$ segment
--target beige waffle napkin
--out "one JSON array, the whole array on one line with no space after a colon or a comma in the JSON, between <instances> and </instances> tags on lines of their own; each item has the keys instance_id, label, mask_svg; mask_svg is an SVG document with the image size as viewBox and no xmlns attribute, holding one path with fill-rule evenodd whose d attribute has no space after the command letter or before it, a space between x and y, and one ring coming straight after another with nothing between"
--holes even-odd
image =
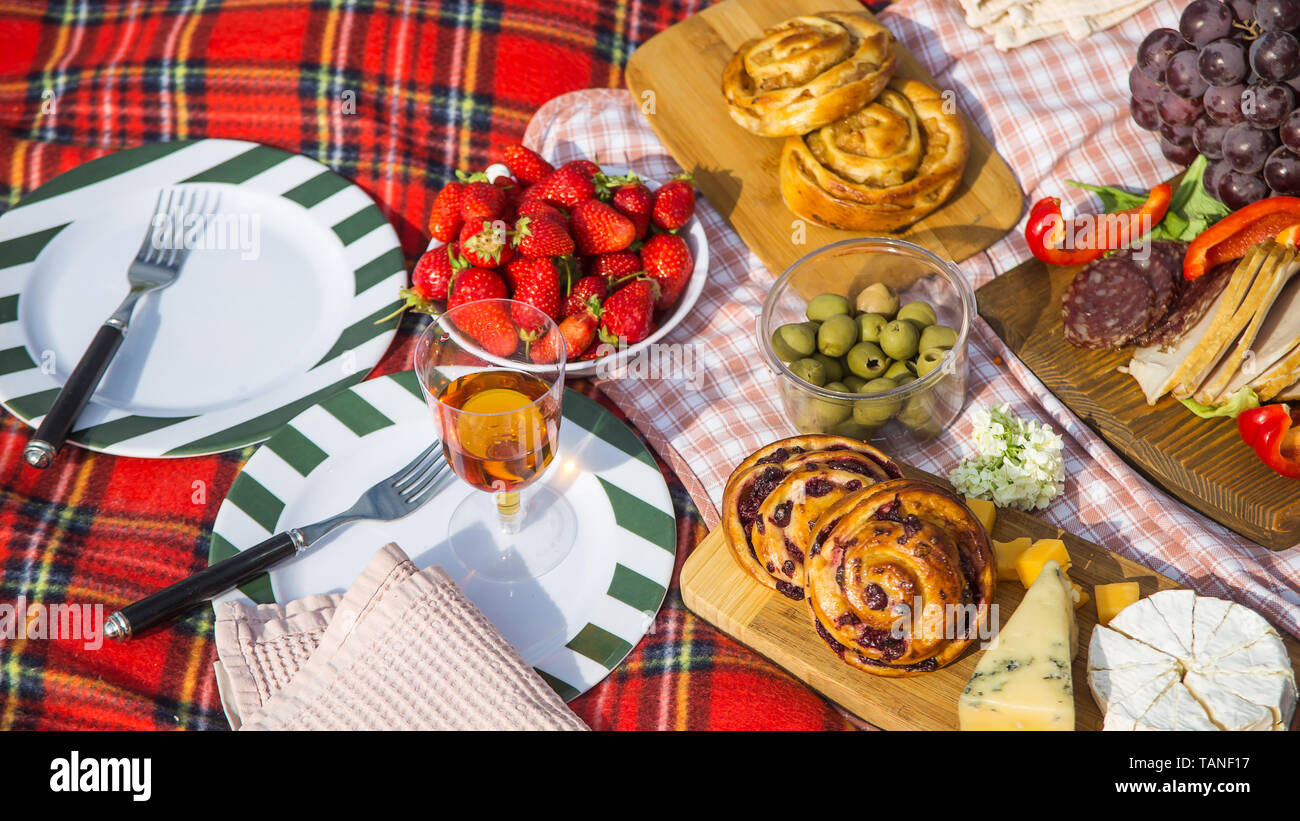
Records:
<instances>
[{"instance_id":1,"label":"beige waffle napkin","mask_svg":"<svg viewBox=\"0 0 1300 821\"><path fill-rule=\"evenodd\" d=\"M234 729L406 730L574 730L587 728L534 672L439 567L419 571L396 544L382 548L346 595L314 595L283 605L248 605L232 601L217 605L215 636L219 660L215 665L222 702Z\"/></svg>"}]
</instances>

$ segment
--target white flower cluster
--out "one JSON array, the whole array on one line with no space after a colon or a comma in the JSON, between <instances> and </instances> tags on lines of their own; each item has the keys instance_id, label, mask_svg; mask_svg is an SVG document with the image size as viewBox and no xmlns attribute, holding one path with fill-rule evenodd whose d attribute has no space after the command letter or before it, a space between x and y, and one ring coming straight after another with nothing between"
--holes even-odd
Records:
<instances>
[{"instance_id":1,"label":"white flower cluster","mask_svg":"<svg viewBox=\"0 0 1300 821\"><path fill-rule=\"evenodd\" d=\"M978 407L973 411L974 441L978 454L977 458L964 460L949 474L949 481L965 496L992 500L998 506L1027 510L1042 509L1064 491L1063 440L1050 427L1034 421L1019 419L1008 414L1008 405L994 408Z\"/></svg>"}]
</instances>

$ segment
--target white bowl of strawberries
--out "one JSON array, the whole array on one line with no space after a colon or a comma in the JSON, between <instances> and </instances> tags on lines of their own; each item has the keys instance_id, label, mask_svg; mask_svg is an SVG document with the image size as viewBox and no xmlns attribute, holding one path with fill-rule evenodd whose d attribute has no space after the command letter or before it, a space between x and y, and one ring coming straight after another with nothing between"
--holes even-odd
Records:
<instances>
[{"instance_id":1,"label":"white bowl of strawberries","mask_svg":"<svg viewBox=\"0 0 1300 821\"><path fill-rule=\"evenodd\" d=\"M408 309L437 315L446 307L482 299L508 298L533 305L555 320L566 349L570 376L597 376L602 367L648 349L683 320L702 292L708 269L707 239L695 211L695 194L687 176L662 184L642 179L624 169L603 168L581 159L556 168L521 144L505 148L504 162L446 184L435 198L428 226L433 239L413 271L411 287L401 291ZM515 320L521 343L539 363L557 340L538 345L537 331Z\"/></svg>"}]
</instances>

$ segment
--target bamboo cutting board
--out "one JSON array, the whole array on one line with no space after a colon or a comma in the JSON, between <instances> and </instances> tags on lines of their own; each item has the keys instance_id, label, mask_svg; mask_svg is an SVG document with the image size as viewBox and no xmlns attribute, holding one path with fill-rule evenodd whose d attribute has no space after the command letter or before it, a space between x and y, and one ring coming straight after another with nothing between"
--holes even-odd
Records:
<instances>
[{"instance_id":1,"label":"bamboo cutting board","mask_svg":"<svg viewBox=\"0 0 1300 821\"><path fill-rule=\"evenodd\" d=\"M681 167L693 175L696 186L771 271L779 274L802 255L827 243L870 234L825 228L797 218L782 202L777 169L783 140L752 135L731 120L721 89L720 74L737 47L773 25L796 15L838 10L866 11L856 0L725 0L656 35L633 52L626 70L627 84L655 132ZM990 246L1018 222L1024 198L1012 172L967 118L970 152L963 181L945 205L901 235L957 263ZM898 44L898 76L914 78L938 88L936 81Z\"/></svg>"},{"instance_id":2,"label":"bamboo cutting board","mask_svg":"<svg viewBox=\"0 0 1300 821\"><path fill-rule=\"evenodd\" d=\"M1283 551L1300 543L1300 481L1280 477L1265 466L1241 440L1232 419L1199 419L1168 395L1155 406L1148 406L1136 381L1116 369L1128 362L1132 351L1092 351L1075 348L1064 339L1060 310L1062 294L1079 268L1058 268L1033 259L983 285L977 292L979 312L1011 350L1032 370L1048 389L1150 479L1202 513L1267 548Z\"/></svg>"},{"instance_id":3,"label":"bamboo cutting board","mask_svg":"<svg viewBox=\"0 0 1300 821\"><path fill-rule=\"evenodd\" d=\"M910 678L890 678L872 675L839 661L815 631L807 602L796 602L750 578L731 554L721 528L714 528L685 561L679 578L684 605L703 619L779 665L828 698L874 726L889 730L958 730L957 701L981 654L976 644L957 661L937 671ZM1139 581L1142 596L1180 586L1166 577L1016 510L998 510L992 537L1001 542L1020 537L1063 539L1073 562L1069 576L1091 594L1092 586L1119 581ZM1079 650L1073 668L1077 730L1099 730L1103 720L1087 684L1087 648L1096 619L1095 603L1089 602L1076 611L1079 627ZM1009 619L1023 597L1024 589L1016 582L1000 582L996 594L1000 628ZM1293 667L1300 671L1300 644L1286 638ZM905 476L943 483L924 472L904 467Z\"/></svg>"}]
</instances>

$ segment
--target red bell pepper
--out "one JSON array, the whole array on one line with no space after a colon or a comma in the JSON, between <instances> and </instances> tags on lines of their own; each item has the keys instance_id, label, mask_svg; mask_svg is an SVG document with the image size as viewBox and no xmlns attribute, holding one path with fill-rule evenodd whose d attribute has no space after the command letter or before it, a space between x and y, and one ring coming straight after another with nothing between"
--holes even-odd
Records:
<instances>
[{"instance_id":1,"label":"red bell pepper","mask_svg":"<svg viewBox=\"0 0 1300 821\"><path fill-rule=\"evenodd\" d=\"M1192 281L1220 264L1242 258L1253 244L1276 237L1290 227L1300 224L1300 197L1276 196L1256 202L1227 216L1197 236L1189 246L1184 257L1184 278Z\"/></svg>"},{"instance_id":2,"label":"red bell pepper","mask_svg":"<svg viewBox=\"0 0 1300 821\"><path fill-rule=\"evenodd\" d=\"M1286 404L1272 404L1244 411L1237 416L1238 429L1244 441L1253 448L1261 460L1273 470L1284 477L1300 479L1300 408L1292 408Z\"/></svg>"},{"instance_id":3,"label":"red bell pepper","mask_svg":"<svg viewBox=\"0 0 1300 821\"><path fill-rule=\"evenodd\" d=\"M1054 197L1043 198L1033 205L1026 225L1025 234L1031 252L1039 259L1050 264L1064 266L1082 265L1102 257L1106 252L1128 246L1144 233L1150 230L1164 218L1172 197L1171 185L1161 184L1151 189L1145 202L1140 206L1110 214L1089 217L1094 227L1092 231L1080 231L1069 228L1061 212L1059 199ZM1072 241L1081 237L1084 241L1078 245ZM1065 248L1067 238L1073 247Z\"/></svg>"}]
</instances>

